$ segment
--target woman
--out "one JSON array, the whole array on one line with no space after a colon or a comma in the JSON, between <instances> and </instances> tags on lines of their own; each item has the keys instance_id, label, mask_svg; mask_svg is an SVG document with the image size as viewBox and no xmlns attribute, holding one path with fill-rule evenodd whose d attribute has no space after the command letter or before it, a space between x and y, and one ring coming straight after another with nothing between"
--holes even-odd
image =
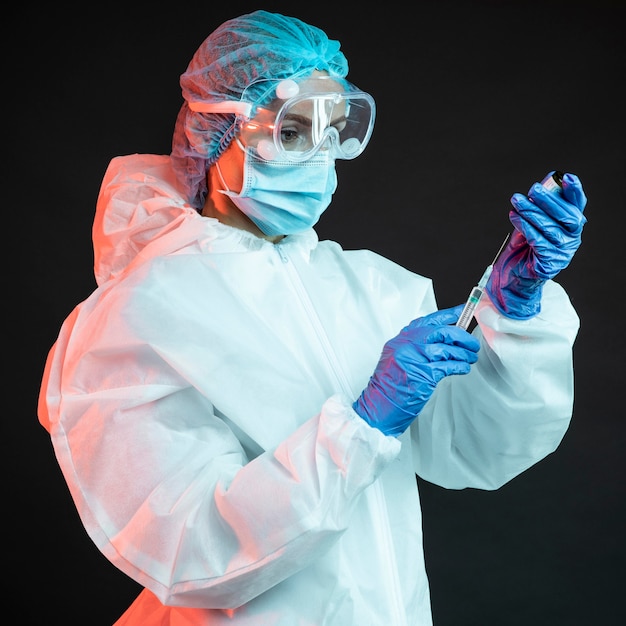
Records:
<instances>
[{"instance_id":1,"label":"woman","mask_svg":"<svg viewBox=\"0 0 626 626\"><path fill-rule=\"evenodd\" d=\"M577 176L567 173L557 194L538 184L512 198L513 234L498 261L476 313L478 326L472 334L455 325L462 307L438 311L431 282L370 251L345 251L335 242L318 240L314 227L336 188L335 159L353 159L365 149L374 125L374 99L346 81L348 65L338 43L299 19L258 11L225 22L202 43L180 80L185 101L175 127L171 156L133 155L113 158L103 181L94 224L95 269L99 287L69 315L48 358L40 400L40 421L50 432L56 454L86 530L104 555L145 588L116 625L426 625L432 622L422 546L420 505L414 475L448 488L496 489L556 449L568 426L572 408L572 348L580 322L563 289L551 279L568 264L579 245L586 199Z\"/></svg>"}]
</instances>

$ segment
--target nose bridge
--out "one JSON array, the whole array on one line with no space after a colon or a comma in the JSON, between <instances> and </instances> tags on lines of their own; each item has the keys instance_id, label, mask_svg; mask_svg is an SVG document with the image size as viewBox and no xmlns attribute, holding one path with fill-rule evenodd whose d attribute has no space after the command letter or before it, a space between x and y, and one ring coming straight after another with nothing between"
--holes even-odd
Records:
<instances>
[{"instance_id":1,"label":"nose bridge","mask_svg":"<svg viewBox=\"0 0 626 626\"><path fill-rule=\"evenodd\" d=\"M340 136L338 130L333 126L329 126L324 129L323 136L321 142L325 145L332 143L336 145L340 143Z\"/></svg>"},{"instance_id":2,"label":"nose bridge","mask_svg":"<svg viewBox=\"0 0 626 626\"><path fill-rule=\"evenodd\" d=\"M340 157L340 149L341 143L338 130L334 126L329 126L324 130L323 135L317 145L319 146L318 150L325 151L330 151L331 156L334 158Z\"/></svg>"}]
</instances>

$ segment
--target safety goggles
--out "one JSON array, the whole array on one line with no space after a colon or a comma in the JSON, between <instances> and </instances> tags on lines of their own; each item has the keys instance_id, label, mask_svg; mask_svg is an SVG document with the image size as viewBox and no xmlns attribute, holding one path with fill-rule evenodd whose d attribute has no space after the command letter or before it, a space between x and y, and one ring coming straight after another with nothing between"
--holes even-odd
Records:
<instances>
[{"instance_id":1,"label":"safety goggles","mask_svg":"<svg viewBox=\"0 0 626 626\"><path fill-rule=\"evenodd\" d=\"M189 107L194 111L208 113L235 113L240 119L240 140L244 147L265 160L298 161L308 160L320 150L329 150L333 159L353 159L362 153L371 137L375 116L375 104L372 97L344 80L323 75L298 79L289 79L278 81L267 80L257 81L244 90L240 101L224 101L217 103L190 102Z\"/></svg>"}]
</instances>

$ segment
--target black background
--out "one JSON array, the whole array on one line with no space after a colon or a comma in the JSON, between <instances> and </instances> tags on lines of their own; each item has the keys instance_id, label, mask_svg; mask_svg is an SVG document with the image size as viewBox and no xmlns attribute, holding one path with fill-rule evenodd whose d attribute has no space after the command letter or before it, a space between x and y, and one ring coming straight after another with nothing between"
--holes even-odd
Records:
<instances>
[{"instance_id":1,"label":"black background","mask_svg":"<svg viewBox=\"0 0 626 626\"><path fill-rule=\"evenodd\" d=\"M36 403L45 358L66 315L94 289L91 226L100 180L111 157L134 152L169 153L174 120L181 102L178 79L201 41L224 20L261 7L301 18L340 40L350 63L349 79L375 96L379 115L369 148L357 161L339 164L339 189L317 228L321 238L334 238L346 248L370 248L434 280L440 307L462 302L509 230L509 198L556 168L580 175L589 199L583 244L570 266L559 276L582 320L575 348L576 396L571 426L557 451L496 492L447 491L421 481L427 566L430 576L435 626L606 626L623 623L625 496L624 322L624 143L625 27L622 2L506 2L433 0L419 2L339 3L217 3L110 4L67 10L53 5L41 10L15 4L5 15L5 151L5 275L9 280L9 296L4 305L8 380L2 424L5 473L5 571L10 585L5 600L20 616L16 623L111 625L138 593L138 587L104 559L85 534L61 476L46 432L37 422Z\"/></svg>"}]
</instances>

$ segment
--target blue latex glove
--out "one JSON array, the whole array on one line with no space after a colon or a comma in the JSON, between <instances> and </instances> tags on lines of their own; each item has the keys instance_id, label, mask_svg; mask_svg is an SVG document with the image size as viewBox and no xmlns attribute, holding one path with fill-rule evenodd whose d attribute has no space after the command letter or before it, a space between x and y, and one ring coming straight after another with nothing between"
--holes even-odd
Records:
<instances>
[{"instance_id":1,"label":"blue latex glove","mask_svg":"<svg viewBox=\"0 0 626 626\"><path fill-rule=\"evenodd\" d=\"M444 309L414 320L397 335L386 343L376 369L367 386L353 405L354 410L367 422L387 435L398 435L405 431L422 409L432 394L438 382L448 375L467 374L470 370L470 364L476 362L479 345L478 340L461 328L449 325L456 322L463 308L459 306L449 309Z\"/></svg>"},{"instance_id":2,"label":"blue latex glove","mask_svg":"<svg viewBox=\"0 0 626 626\"><path fill-rule=\"evenodd\" d=\"M486 291L492 302L503 315L517 319L529 319L540 312L542 288L545 281L552 278L568 265L581 242L581 233L586 220L583 213L587 200L579 178L573 174L564 174L561 190L549 191L540 183L535 183L531 188L527 197L516 192L511 199L512 209L508 217L515 228L506 247L495 263Z\"/></svg>"}]
</instances>

